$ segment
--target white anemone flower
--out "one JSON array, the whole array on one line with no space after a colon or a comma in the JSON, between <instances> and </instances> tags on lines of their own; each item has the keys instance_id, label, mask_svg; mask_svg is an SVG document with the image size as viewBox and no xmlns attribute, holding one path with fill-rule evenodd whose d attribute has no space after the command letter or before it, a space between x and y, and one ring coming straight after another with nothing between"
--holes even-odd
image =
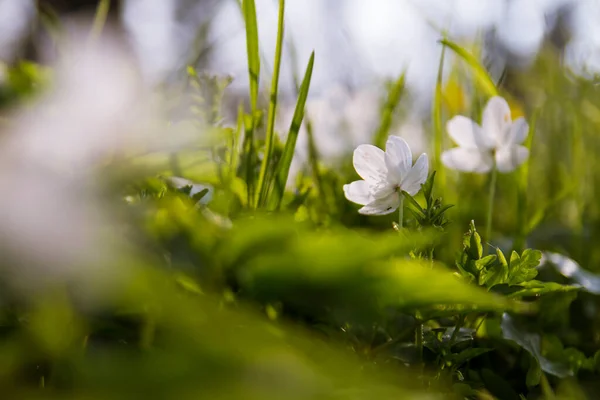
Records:
<instances>
[{"instance_id":1,"label":"white anemone flower","mask_svg":"<svg viewBox=\"0 0 600 400\"><path fill-rule=\"evenodd\" d=\"M390 136L386 144L386 152L375 146L366 144L358 146L355 150L353 157L353 164L356 171L363 179L344 185L343 189L346 197L350 201L362 205L358 212L365 215L385 215L393 212L402 204L402 190L413 196L418 193L427 178L429 168L427 155L422 153L413 166L412 161L412 152L405 140L396 136Z\"/></svg>"},{"instance_id":2,"label":"white anemone flower","mask_svg":"<svg viewBox=\"0 0 600 400\"><path fill-rule=\"evenodd\" d=\"M527 137L529 128L527 122L522 117L513 121L508 103L501 97L497 96L491 98L484 109L481 126L469 118L462 116L456 116L447 122L447 130L450 136L459 147L443 152L441 159L446 167L465 172L487 173L495 167L499 172L512 172L526 160L530 151L522 144Z\"/></svg>"}]
</instances>

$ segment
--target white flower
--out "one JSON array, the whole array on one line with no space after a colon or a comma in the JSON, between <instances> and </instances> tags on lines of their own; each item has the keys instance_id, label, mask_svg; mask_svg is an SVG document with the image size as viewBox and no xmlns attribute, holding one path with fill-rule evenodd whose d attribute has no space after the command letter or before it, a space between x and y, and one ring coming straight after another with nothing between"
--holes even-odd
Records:
<instances>
[{"instance_id":1,"label":"white flower","mask_svg":"<svg viewBox=\"0 0 600 400\"><path fill-rule=\"evenodd\" d=\"M357 172L364 180L355 181L343 187L346 198L350 201L365 206L359 209L359 213L367 215L384 215L393 212L401 205L401 191L405 191L411 195L417 194L428 177L428 159L426 154L422 153L413 167L412 162L412 153L406 141L396 136L390 136L386 144L386 152L372 145L364 144L357 147L354 152L353 165Z\"/></svg>"},{"instance_id":2,"label":"white flower","mask_svg":"<svg viewBox=\"0 0 600 400\"><path fill-rule=\"evenodd\" d=\"M463 116L456 116L447 122L447 130L451 138L460 146L444 152L441 159L446 167L465 172L487 173L495 166L499 172L509 172L514 170L528 158L529 151L526 147L521 145L527 136L529 127L526 121L522 117L512 121L508 103L501 97L496 96L490 99L483 112L481 127L472 120Z\"/></svg>"}]
</instances>

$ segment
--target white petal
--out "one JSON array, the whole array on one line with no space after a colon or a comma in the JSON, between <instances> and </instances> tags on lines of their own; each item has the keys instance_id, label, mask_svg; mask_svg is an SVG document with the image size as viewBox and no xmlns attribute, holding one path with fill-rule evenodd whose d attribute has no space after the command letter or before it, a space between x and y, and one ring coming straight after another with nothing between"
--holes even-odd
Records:
<instances>
[{"instance_id":1,"label":"white petal","mask_svg":"<svg viewBox=\"0 0 600 400\"><path fill-rule=\"evenodd\" d=\"M387 197L375 200L358 210L359 213L365 215L384 215L389 214L395 211L398 207L400 203L400 195L396 192L394 192Z\"/></svg>"},{"instance_id":2,"label":"white petal","mask_svg":"<svg viewBox=\"0 0 600 400\"><path fill-rule=\"evenodd\" d=\"M412 153L409 146L405 140L397 136L390 136L387 141L385 155L385 161L388 171L388 173L398 184L410 170L412 163Z\"/></svg>"},{"instance_id":3,"label":"white petal","mask_svg":"<svg viewBox=\"0 0 600 400\"><path fill-rule=\"evenodd\" d=\"M529 150L525 147L520 145L510 146L503 147L497 150L496 155L496 164L498 171L503 172L510 172L514 170L523 163L527 159L529 154Z\"/></svg>"},{"instance_id":4,"label":"white petal","mask_svg":"<svg viewBox=\"0 0 600 400\"><path fill-rule=\"evenodd\" d=\"M490 153L486 151L483 152L475 149L468 149L459 147L448 150L442 153L442 162L446 167L465 172L470 172L485 173L490 171L493 165L493 160Z\"/></svg>"},{"instance_id":5,"label":"white petal","mask_svg":"<svg viewBox=\"0 0 600 400\"><path fill-rule=\"evenodd\" d=\"M509 132L507 143L508 146L512 146L522 144L528 135L529 127L527 123L523 117L521 117L513 121L511 128Z\"/></svg>"},{"instance_id":6,"label":"white petal","mask_svg":"<svg viewBox=\"0 0 600 400\"><path fill-rule=\"evenodd\" d=\"M487 132L484 132L479 125L469 118L462 116L456 116L449 120L446 127L449 134L456 144L457 144L461 147L468 148L491 149L494 145L493 139L487 135Z\"/></svg>"},{"instance_id":7,"label":"white petal","mask_svg":"<svg viewBox=\"0 0 600 400\"><path fill-rule=\"evenodd\" d=\"M428 157L424 152L417 160L415 164L404 179L401 184L401 189L413 196L419 192L423 183L427 180L429 168Z\"/></svg>"},{"instance_id":8,"label":"white petal","mask_svg":"<svg viewBox=\"0 0 600 400\"><path fill-rule=\"evenodd\" d=\"M346 199L357 204L364 205L370 202L371 200L369 193L369 184L363 180L358 180L360 181L355 181L349 184L344 185L343 188Z\"/></svg>"},{"instance_id":9,"label":"white petal","mask_svg":"<svg viewBox=\"0 0 600 400\"><path fill-rule=\"evenodd\" d=\"M511 114L509 106L505 99L496 95L489 100L484 110L482 118L482 128L489 137L493 138L498 146L502 146L506 144L511 125Z\"/></svg>"},{"instance_id":10,"label":"white petal","mask_svg":"<svg viewBox=\"0 0 600 400\"><path fill-rule=\"evenodd\" d=\"M378 199L383 198L388 196L396 190L398 184L385 180L387 181L381 181L378 183L369 185L369 191L373 199Z\"/></svg>"},{"instance_id":11,"label":"white petal","mask_svg":"<svg viewBox=\"0 0 600 400\"><path fill-rule=\"evenodd\" d=\"M363 179L370 183L376 183L386 179L387 171L386 165L384 159L384 151L375 146L367 144L357 146L354 152L353 159L353 164L356 171Z\"/></svg>"}]
</instances>

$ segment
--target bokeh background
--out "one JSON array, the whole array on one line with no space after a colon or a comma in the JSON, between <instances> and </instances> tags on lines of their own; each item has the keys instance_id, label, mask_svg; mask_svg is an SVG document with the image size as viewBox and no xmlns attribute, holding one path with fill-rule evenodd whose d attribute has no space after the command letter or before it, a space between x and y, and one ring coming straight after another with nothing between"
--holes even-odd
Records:
<instances>
[{"instance_id":1,"label":"bokeh background","mask_svg":"<svg viewBox=\"0 0 600 400\"><path fill-rule=\"evenodd\" d=\"M285 30L276 118L275 160L282 157L307 61L314 49L315 61L305 114L280 206L268 213L251 203L263 149L277 31L278 1L256 0L261 68L257 115L251 115L246 28L240 2L232 0L111 0L101 34L94 29L98 1L38 0L0 0L0 309L0 398L217 398L230 399L397 398L560 399L596 398L600 365L600 208L597 200L600 195L600 96L597 78L600 68L600 2L593 0L286 0ZM383 146L388 133L406 138L415 156L426 151L437 174L431 198L451 207L430 232L407 212L405 232L391 229L398 216L364 217L344 198L342 186L356 179L351 151L362 142ZM513 118L524 116L530 124L528 162L515 172L498 176L492 233L478 242L471 221L482 231L487 218L489 176L445 170L439 152L454 146L443 127L457 113L477 120L490 94L481 88L477 69L439 42L450 40L475 57L510 105ZM499 248L512 264L534 270L538 279L495 290L476 280L456 280L459 268ZM522 251L528 247L543 250L541 261Z\"/></svg>"}]
</instances>

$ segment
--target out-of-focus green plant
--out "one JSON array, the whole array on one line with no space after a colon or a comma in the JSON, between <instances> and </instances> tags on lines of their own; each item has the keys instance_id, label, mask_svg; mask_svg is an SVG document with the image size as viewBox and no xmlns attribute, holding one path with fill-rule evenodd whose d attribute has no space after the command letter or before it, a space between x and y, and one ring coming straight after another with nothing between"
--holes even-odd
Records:
<instances>
[{"instance_id":1,"label":"out-of-focus green plant","mask_svg":"<svg viewBox=\"0 0 600 400\"><path fill-rule=\"evenodd\" d=\"M20 290L9 273L24 265L26 259L2 258L0 302L0 392L3 398L80 398L365 399L432 398L503 399L594 398L600 366L600 336L597 265L600 216L597 204L600 168L595 156L599 149L600 97L594 83L567 72L552 52L544 48L534 65L495 83L473 53L447 38L441 41L467 67L465 76L453 72L453 85L471 96L471 107L444 104L441 66L433 110L434 157L445 149L443 123L461 108L477 119L487 98L499 94L508 99L513 115L532 115L527 145L531 158L516 171L498 176L497 189L488 200L486 180L470 174L433 173L416 196L404 195L411 214L404 226L392 230L394 216L373 218L360 215L344 197L342 185L355 179L348 157L337 167L321 167L314 142L309 141L312 171L300 171L295 189L286 186L310 87L315 55L309 59L285 142L274 132L284 31L284 1L280 1L277 47L268 104L261 104L260 59L255 3L244 0L240 6L246 26L250 110L240 105L234 125L224 125L222 103L230 79L211 76L188 67L183 94L164 91L161 98L171 113L168 121L156 121L170 139L186 131L195 134L186 146L161 147L140 155L131 149L105 162L100 179L107 186L104 201L119 218L111 227L114 236L128 238L128 251L115 255L106 270L116 272L108 288L89 280L59 281L39 289ZM49 85L49 70L24 62L9 68L0 90L0 107L22 105ZM391 86L374 139L381 146L407 96L403 75ZM485 222L490 212L494 228L482 239L472 220ZM100 252L113 248L99 241Z\"/></svg>"}]
</instances>

